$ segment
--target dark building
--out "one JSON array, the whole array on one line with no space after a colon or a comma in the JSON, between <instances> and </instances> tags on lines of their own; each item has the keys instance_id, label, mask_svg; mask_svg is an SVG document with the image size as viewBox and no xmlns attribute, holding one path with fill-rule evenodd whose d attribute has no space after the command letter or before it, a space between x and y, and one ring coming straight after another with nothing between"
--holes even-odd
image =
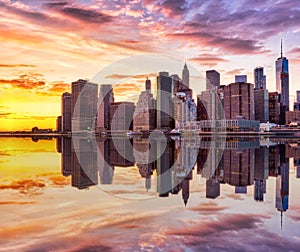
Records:
<instances>
[{"instance_id":1,"label":"dark building","mask_svg":"<svg viewBox=\"0 0 300 252\"><path fill-rule=\"evenodd\" d=\"M223 154L224 170L224 182L229 184L233 186L242 187L248 186L254 184L254 149L225 149Z\"/></svg>"},{"instance_id":2,"label":"dark building","mask_svg":"<svg viewBox=\"0 0 300 252\"><path fill-rule=\"evenodd\" d=\"M258 67L254 69L254 79L255 89L266 89L266 76L264 74L264 68L262 67Z\"/></svg>"},{"instance_id":3,"label":"dark building","mask_svg":"<svg viewBox=\"0 0 300 252\"><path fill-rule=\"evenodd\" d=\"M236 119L240 117L249 120L255 120L254 101L254 91L253 84L247 83L238 82L234 83L228 85L224 87L224 111L226 119Z\"/></svg>"},{"instance_id":4,"label":"dark building","mask_svg":"<svg viewBox=\"0 0 300 252\"><path fill-rule=\"evenodd\" d=\"M110 140L109 141L109 164L112 166L127 167L134 166L134 159L132 145L132 140L131 140L127 138L115 138Z\"/></svg>"},{"instance_id":5,"label":"dark building","mask_svg":"<svg viewBox=\"0 0 300 252\"><path fill-rule=\"evenodd\" d=\"M170 77L168 72L160 72L158 77L157 75L157 128L162 129L170 129L174 128L175 124L173 117L173 94L174 90L173 83L173 79Z\"/></svg>"},{"instance_id":6,"label":"dark building","mask_svg":"<svg viewBox=\"0 0 300 252\"><path fill-rule=\"evenodd\" d=\"M262 123L268 122L269 120L269 95L267 90L265 89L255 89L254 92L254 101L255 107L254 105L255 111L255 120L257 120L261 122Z\"/></svg>"},{"instance_id":7,"label":"dark building","mask_svg":"<svg viewBox=\"0 0 300 252\"><path fill-rule=\"evenodd\" d=\"M157 157L158 157L156 161L157 173L157 193L158 191L160 197L168 197L169 193L173 190L174 184L172 183L174 175L173 177L172 167L174 163L175 159L175 148L174 141L169 140L166 144L166 140L162 138L163 139L157 139L156 143ZM164 145L167 144L166 146Z\"/></svg>"},{"instance_id":8,"label":"dark building","mask_svg":"<svg viewBox=\"0 0 300 252\"><path fill-rule=\"evenodd\" d=\"M206 198L214 199L218 197L220 194L220 181L217 179L209 178L211 179L206 180Z\"/></svg>"},{"instance_id":9,"label":"dark building","mask_svg":"<svg viewBox=\"0 0 300 252\"><path fill-rule=\"evenodd\" d=\"M215 70L209 70L207 71L206 72L206 90L209 90L213 88L218 89L220 86L220 73Z\"/></svg>"},{"instance_id":10,"label":"dark building","mask_svg":"<svg viewBox=\"0 0 300 252\"><path fill-rule=\"evenodd\" d=\"M73 145L71 155L71 182L73 187L77 187L79 189L85 189L91 186L99 184L98 183L97 158L97 148L92 141L87 140L89 139L74 138L72 139Z\"/></svg>"},{"instance_id":11,"label":"dark building","mask_svg":"<svg viewBox=\"0 0 300 252\"><path fill-rule=\"evenodd\" d=\"M76 132L88 130L95 130L96 124L97 105L98 85L93 83L90 83L86 80L79 79L78 81L72 83L72 113L71 118L72 116L72 132Z\"/></svg>"},{"instance_id":12,"label":"dark building","mask_svg":"<svg viewBox=\"0 0 300 252\"><path fill-rule=\"evenodd\" d=\"M72 110L72 106L71 93L65 92L64 94L63 92L61 104L62 104L62 132L70 132L72 129L72 124L71 126L72 119L71 121Z\"/></svg>"},{"instance_id":13,"label":"dark building","mask_svg":"<svg viewBox=\"0 0 300 252\"><path fill-rule=\"evenodd\" d=\"M98 149L97 162L99 173L100 180L100 184L112 184L114 172L114 166L109 165L111 164L110 155L110 140L108 139L104 139L100 138L102 139L97 139L97 145Z\"/></svg>"},{"instance_id":14,"label":"dark building","mask_svg":"<svg viewBox=\"0 0 300 252\"><path fill-rule=\"evenodd\" d=\"M294 102L294 111L300 111L300 102Z\"/></svg>"},{"instance_id":15,"label":"dark building","mask_svg":"<svg viewBox=\"0 0 300 252\"><path fill-rule=\"evenodd\" d=\"M280 105L279 96L278 92L270 92L269 95L269 122L272 123L279 124L280 120Z\"/></svg>"},{"instance_id":16,"label":"dark building","mask_svg":"<svg viewBox=\"0 0 300 252\"><path fill-rule=\"evenodd\" d=\"M62 152L61 165L61 169L63 176L67 176L71 175L72 169L71 163L73 162L71 161L72 155L72 142L71 138L63 137L62 140Z\"/></svg>"},{"instance_id":17,"label":"dark building","mask_svg":"<svg viewBox=\"0 0 300 252\"><path fill-rule=\"evenodd\" d=\"M268 177L269 171L269 148L265 147L266 146L262 146L259 148L255 149L255 155L254 176L254 199L257 201L263 201L264 199L264 193L266 193L266 181Z\"/></svg>"},{"instance_id":18,"label":"dark building","mask_svg":"<svg viewBox=\"0 0 300 252\"><path fill-rule=\"evenodd\" d=\"M62 131L62 116L58 116L56 120L56 131L59 133L63 132Z\"/></svg>"},{"instance_id":19,"label":"dark building","mask_svg":"<svg viewBox=\"0 0 300 252\"><path fill-rule=\"evenodd\" d=\"M135 109L135 106L133 102L114 102L116 103L111 103L110 108L110 118L111 130L114 131L125 131L132 130L133 128L133 117Z\"/></svg>"},{"instance_id":20,"label":"dark building","mask_svg":"<svg viewBox=\"0 0 300 252\"><path fill-rule=\"evenodd\" d=\"M235 82L237 83L238 82L243 83L247 83L247 75L235 75Z\"/></svg>"},{"instance_id":21,"label":"dark building","mask_svg":"<svg viewBox=\"0 0 300 252\"><path fill-rule=\"evenodd\" d=\"M110 130L110 107L113 102L114 104L114 96L113 92L112 85L108 84L102 84L104 85L100 85L100 89L98 106L97 117L97 129L100 130Z\"/></svg>"}]
</instances>

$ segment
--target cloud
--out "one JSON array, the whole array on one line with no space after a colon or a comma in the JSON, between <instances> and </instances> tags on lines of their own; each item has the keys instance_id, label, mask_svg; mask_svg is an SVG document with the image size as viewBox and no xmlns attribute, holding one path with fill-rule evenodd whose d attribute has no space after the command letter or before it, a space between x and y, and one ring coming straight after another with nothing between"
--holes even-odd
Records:
<instances>
[{"instance_id":1,"label":"cloud","mask_svg":"<svg viewBox=\"0 0 300 252\"><path fill-rule=\"evenodd\" d=\"M37 202L31 201L0 201L0 205L23 205L30 204L34 204Z\"/></svg>"},{"instance_id":2,"label":"cloud","mask_svg":"<svg viewBox=\"0 0 300 252\"><path fill-rule=\"evenodd\" d=\"M0 67L6 68L10 68L23 67L36 67L35 65L25 64L0 64Z\"/></svg>"},{"instance_id":3,"label":"cloud","mask_svg":"<svg viewBox=\"0 0 300 252\"><path fill-rule=\"evenodd\" d=\"M246 70L243 68L236 68L227 72L228 75L236 75L241 74Z\"/></svg>"},{"instance_id":4,"label":"cloud","mask_svg":"<svg viewBox=\"0 0 300 252\"><path fill-rule=\"evenodd\" d=\"M65 92L70 91L71 87L71 85L61 81L54 81L56 82L47 83L42 74L37 73L33 72L31 72L24 74L20 75L16 78L10 79L0 79L0 84L3 84L2 88L15 88L28 90L33 91L37 94L47 96L61 96L63 92Z\"/></svg>"},{"instance_id":5,"label":"cloud","mask_svg":"<svg viewBox=\"0 0 300 252\"><path fill-rule=\"evenodd\" d=\"M300 54L300 47L295 47L293 48L289 51L286 53L291 54Z\"/></svg>"},{"instance_id":6,"label":"cloud","mask_svg":"<svg viewBox=\"0 0 300 252\"><path fill-rule=\"evenodd\" d=\"M100 12L96 10L83 8L75 7L70 7L67 2L57 2L53 3L46 3L44 6L49 9L56 12L68 17L87 23L91 24L95 24L99 25L111 22L113 21L113 17L109 15Z\"/></svg>"},{"instance_id":7,"label":"cloud","mask_svg":"<svg viewBox=\"0 0 300 252\"><path fill-rule=\"evenodd\" d=\"M227 209L228 207L219 206L215 203L213 202L209 202L211 203L204 203L198 206L192 207L188 209L194 211L195 211L205 215L217 214L219 212Z\"/></svg>"},{"instance_id":8,"label":"cloud","mask_svg":"<svg viewBox=\"0 0 300 252\"><path fill-rule=\"evenodd\" d=\"M142 88L141 86L134 83L124 83L117 85L113 86L113 91L115 95L129 94L133 94L140 91Z\"/></svg>"},{"instance_id":9,"label":"cloud","mask_svg":"<svg viewBox=\"0 0 300 252\"><path fill-rule=\"evenodd\" d=\"M166 0L159 4L160 8L160 11L166 15L168 17L172 17L177 16L179 17L185 14L188 10L188 2L185 0Z\"/></svg>"},{"instance_id":10,"label":"cloud","mask_svg":"<svg viewBox=\"0 0 300 252\"><path fill-rule=\"evenodd\" d=\"M125 79L129 78L140 79L146 79L148 77L155 77L159 74L155 73L150 73L146 74L141 74L133 75L117 74L111 74L105 77L105 78L116 79Z\"/></svg>"},{"instance_id":11,"label":"cloud","mask_svg":"<svg viewBox=\"0 0 300 252\"><path fill-rule=\"evenodd\" d=\"M27 89L29 90L37 88L44 87L46 83L45 84L45 80L41 79L42 75L35 73L30 72L30 73L25 74L21 75L17 78L13 79L0 79L0 84L10 85L12 87L23 89Z\"/></svg>"},{"instance_id":12,"label":"cloud","mask_svg":"<svg viewBox=\"0 0 300 252\"><path fill-rule=\"evenodd\" d=\"M229 61L225 59L213 54L202 54L197 57L191 58L188 59L190 60L203 65L209 66L211 67L216 65L221 62L225 62Z\"/></svg>"},{"instance_id":13,"label":"cloud","mask_svg":"<svg viewBox=\"0 0 300 252\"><path fill-rule=\"evenodd\" d=\"M39 191L45 187L45 183L42 181L38 181L31 179L22 179L24 180L14 181L9 184L0 184L0 190L8 189L17 190L21 193L24 194L37 194L42 193Z\"/></svg>"}]
</instances>

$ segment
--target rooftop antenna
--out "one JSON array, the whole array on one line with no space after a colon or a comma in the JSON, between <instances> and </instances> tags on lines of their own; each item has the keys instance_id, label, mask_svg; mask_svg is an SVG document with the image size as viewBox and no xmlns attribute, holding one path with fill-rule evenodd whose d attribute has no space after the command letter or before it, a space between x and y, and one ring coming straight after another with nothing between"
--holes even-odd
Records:
<instances>
[{"instance_id":1,"label":"rooftop antenna","mask_svg":"<svg viewBox=\"0 0 300 252\"><path fill-rule=\"evenodd\" d=\"M283 47L282 38L281 41L281 59L283 56Z\"/></svg>"}]
</instances>

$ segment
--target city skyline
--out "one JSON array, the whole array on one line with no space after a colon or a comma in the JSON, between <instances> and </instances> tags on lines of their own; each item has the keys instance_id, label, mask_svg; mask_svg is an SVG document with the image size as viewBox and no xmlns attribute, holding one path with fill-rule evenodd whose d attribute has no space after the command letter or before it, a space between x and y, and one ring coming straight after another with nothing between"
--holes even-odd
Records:
<instances>
[{"instance_id":1,"label":"city skyline","mask_svg":"<svg viewBox=\"0 0 300 252\"><path fill-rule=\"evenodd\" d=\"M9 129L14 130L29 129L36 125L42 128L55 128L55 118L60 112L61 93L71 91L70 83L77 79L84 78L90 79L102 68L118 60L134 55L148 53L163 53L187 62L188 66L193 65L204 76L206 70L214 69L221 73L221 84L231 84L234 80L234 75L247 74L249 82L254 84L253 70L258 66L262 66L267 79L267 89L271 92L276 90L275 69L275 61L280 55L280 38L284 39L283 55L289 59L290 105L292 104L300 78L297 74L300 64L300 48L296 45L300 35L298 26L299 8L293 0L259 3L254 6L248 1L233 1L229 4L224 1L212 1L208 3L196 1L135 1L128 3L110 3L99 1L71 1L64 3L55 3L48 1L6 1L2 0L0 6L3 14L0 19L3 25L0 35L3 41L2 46L3 52L0 64L0 116L1 130ZM143 88L143 82L131 82L124 86L128 92ZM116 96L124 94L124 89L116 92ZM153 74L150 68L149 71L135 74ZM168 70L166 65L161 71ZM118 76L114 76L117 83ZM241 23L241 18L246 21Z\"/></svg>"}]
</instances>

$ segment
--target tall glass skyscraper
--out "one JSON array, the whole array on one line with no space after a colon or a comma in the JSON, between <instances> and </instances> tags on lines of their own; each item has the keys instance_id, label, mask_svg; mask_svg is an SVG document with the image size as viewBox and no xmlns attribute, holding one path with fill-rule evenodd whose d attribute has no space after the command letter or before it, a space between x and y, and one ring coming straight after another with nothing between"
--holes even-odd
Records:
<instances>
[{"instance_id":1,"label":"tall glass skyscraper","mask_svg":"<svg viewBox=\"0 0 300 252\"><path fill-rule=\"evenodd\" d=\"M281 43L281 57L276 60L276 91L281 95L280 100L280 101L285 108L285 110L289 110L289 78L288 63L288 59L285 57L283 57L282 46L282 40Z\"/></svg>"},{"instance_id":2,"label":"tall glass skyscraper","mask_svg":"<svg viewBox=\"0 0 300 252\"><path fill-rule=\"evenodd\" d=\"M266 76L264 74L264 68L262 67L258 67L254 69L254 78L255 88L258 89L266 89Z\"/></svg>"}]
</instances>

